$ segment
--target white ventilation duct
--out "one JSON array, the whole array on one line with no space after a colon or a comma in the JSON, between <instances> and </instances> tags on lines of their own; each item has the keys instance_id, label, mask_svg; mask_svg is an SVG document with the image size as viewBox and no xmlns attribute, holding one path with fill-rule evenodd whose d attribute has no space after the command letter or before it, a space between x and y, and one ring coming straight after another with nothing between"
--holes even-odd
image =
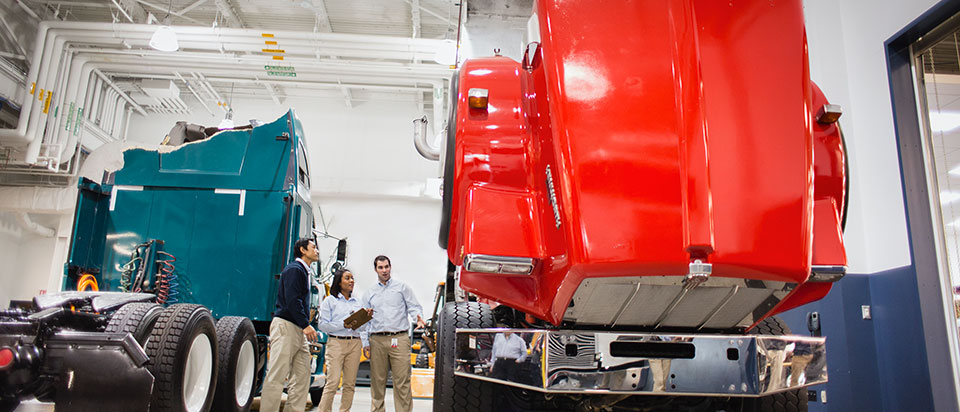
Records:
<instances>
[{"instance_id":1,"label":"white ventilation duct","mask_svg":"<svg viewBox=\"0 0 960 412\"><path fill-rule=\"evenodd\" d=\"M19 223L23 229L43 237L54 237L56 233L55 229L46 227L34 222L27 212L21 212L16 215Z\"/></svg>"},{"instance_id":2,"label":"white ventilation duct","mask_svg":"<svg viewBox=\"0 0 960 412\"><path fill-rule=\"evenodd\" d=\"M6 211L20 213L61 214L72 212L75 208L77 191L77 187L22 187L0 186L0 211Z\"/></svg>"}]
</instances>

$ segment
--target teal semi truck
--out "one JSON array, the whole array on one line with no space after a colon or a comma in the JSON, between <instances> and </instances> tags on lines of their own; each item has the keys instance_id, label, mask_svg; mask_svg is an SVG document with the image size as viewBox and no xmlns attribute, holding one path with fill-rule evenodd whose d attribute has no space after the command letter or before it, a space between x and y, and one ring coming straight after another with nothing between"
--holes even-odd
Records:
<instances>
[{"instance_id":1,"label":"teal semi truck","mask_svg":"<svg viewBox=\"0 0 960 412\"><path fill-rule=\"evenodd\" d=\"M105 173L101 183L81 178L72 238L61 293L40 296L0 312L0 411L12 409L25 397L54 402L68 410L247 411L264 375L268 337L282 267L293 259L293 245L298 238L313 237L314 219L311 205L308 154L301 123L292 110L274 122L224 131L179 123L160 150L130 149L123 153L123 168ZM311 394L316 402L324 384L322 372L324 335L314 348ZM325 289L314 287L313 308Z\"/></svg>"}]
</instances>

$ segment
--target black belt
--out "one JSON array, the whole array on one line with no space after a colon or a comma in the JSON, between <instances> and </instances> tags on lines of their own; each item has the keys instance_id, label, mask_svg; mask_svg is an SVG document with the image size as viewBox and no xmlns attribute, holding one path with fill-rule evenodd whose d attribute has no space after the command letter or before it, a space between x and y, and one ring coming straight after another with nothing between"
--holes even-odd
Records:
<instances>
[{"instance_id":1,"label":"black belt","mask_svg":"<svg viewBox=\"0 0 960 412\"><path fill-rule=\"evenodd\" d=\"M351 336L340 336L330 335L330 337L337 339L347 340L356 339L360 339L359 337Z\"/></svg>"},{"instance_id":2,"label":"black belt","mask_svg":"<svg viewBox=\"0 0 960 412\"><path fill-rule=\"evenodd\" d=\"M374 332L370 334L372 335L385 336L390 336L402 334L406 334L408 332L406 331L397 331L393 332Z\"/></svg>"}]
</instances>

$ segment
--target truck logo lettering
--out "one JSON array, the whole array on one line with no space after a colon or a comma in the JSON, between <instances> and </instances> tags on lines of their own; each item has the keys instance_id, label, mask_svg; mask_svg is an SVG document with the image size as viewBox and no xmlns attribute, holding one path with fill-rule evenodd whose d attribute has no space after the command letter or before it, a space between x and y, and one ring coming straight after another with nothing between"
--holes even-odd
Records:
<instances>
[{"instance_id":1,"label":"truck logo lettering","mask_svg":"<svg viewBox=\"0 0 960 412\"><path fill-rule=\"evenodd\" d=\"M546 182L548 191L548 195L553 211L555 221L555 225L558 230L561 225L561 220L558 205L556 199L555 189L550 166L548 164L546 167Z\"/></svg>"}]
</instances>

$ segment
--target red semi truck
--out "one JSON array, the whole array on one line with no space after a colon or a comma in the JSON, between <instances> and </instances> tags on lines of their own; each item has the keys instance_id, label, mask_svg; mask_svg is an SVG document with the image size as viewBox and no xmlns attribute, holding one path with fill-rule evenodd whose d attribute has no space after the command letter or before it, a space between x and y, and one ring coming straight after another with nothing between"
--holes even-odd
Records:
<instances>
[{"instance_id":1,"label":"red semi truck","mask_svg":"<svg viewBox=\"0 0 960 412\"><path fill-rule=\"evenodd\" d=\"M442 154L443 202L440 244L449 255L448 299L440 314L434 411L547 410L694 410L796 411L807 409L807 386L827 382L825 338L793 336L776 314L821 298L847 272L842 230L846 214L848 174L837 105L831 105L810 78L801 0L747 1L682 0L619 2L537 0L530 23L531 38L521 63L502 56L465 60L451 82L451 102Z\"/></svg>"}]
</instances>

